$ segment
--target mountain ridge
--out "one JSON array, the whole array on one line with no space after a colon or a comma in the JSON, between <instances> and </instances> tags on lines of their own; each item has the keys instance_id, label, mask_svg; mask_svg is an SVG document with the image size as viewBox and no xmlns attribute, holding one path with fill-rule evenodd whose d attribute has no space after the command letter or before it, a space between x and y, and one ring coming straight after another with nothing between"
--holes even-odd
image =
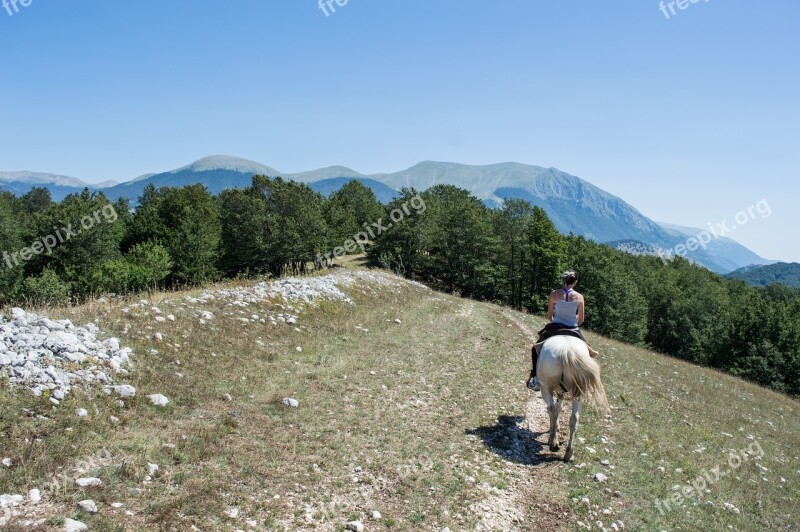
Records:
<instances>
[{"instance_id":1,"label":"mountain ridge","mask_svg":"<svg viewBox=\"0 0 800 532\"><path fill-rule=\"evenodd\" d=\"M258 162L229 155L210 155L176 169L158 173L146 174L125 182L102 188L96 185L89 185L75 178L30 172L26 182L0 179L0 188L22 195L34 186L46 186L56 200L86 188L100 190L112 200L124 198L135 202L148 185L180 187L197 183L204 184L213 195L229 188L245 188L251 184L252 174L263 174L273 178L279 176L308 184L311 188L327 196L339 189L350 179L356 179L373 190L382 203L386 203L404 187L424 190L441 183L466 189L489 207L499 207L507 199L522 199L545 210L560 232L578 234L602 243L639 242L656 250L672 249L687 239L686 227L656 223L622 199L579 177L557 169L512 162L475 165L427 160L393 173L364 174L345 166L332 166L304 172L286 173ZM724 238L710 244L708 248L692 252L689 258L719 273L727 273L750 264L767 264L772 262L757 255L732 239ZM0 172L0 176L14 176L13 172ZM46 184L47 176L52 176L54 183Z\"/></svg>"}]
</instances>

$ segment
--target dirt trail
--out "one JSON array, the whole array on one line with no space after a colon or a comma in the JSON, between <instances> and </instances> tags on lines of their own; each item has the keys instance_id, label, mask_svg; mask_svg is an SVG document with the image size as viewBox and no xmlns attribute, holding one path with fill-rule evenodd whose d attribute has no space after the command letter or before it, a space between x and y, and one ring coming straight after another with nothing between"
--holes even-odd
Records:
<instances>
[{"instance_id":1,"label":"dirt trail","mask_svg":"<svg viewBox=\"0 0 800 532\"><path fill-rule=\"evenodd\" d=\"M567 511L563 503L551 499L554 493L553 487L561 482L558 461L563 457L559 454L550 454L546 447L549 418L545 404L538 392L526 391L528 397L523 416L498 420L497 435L511 440L503 460L503 471L508 474L509 481L506 490L486 489L486 497L480 504L472 506L472 510L481 515L482 519L476 530L535 530L544 527L557 531ZM520 351L528 353L537 333L511 312L499 309L498 314L513 323L519 334ZM520 374L519 387L523 388L527 375L524 370Z\"/></svg>"}]
</instances>

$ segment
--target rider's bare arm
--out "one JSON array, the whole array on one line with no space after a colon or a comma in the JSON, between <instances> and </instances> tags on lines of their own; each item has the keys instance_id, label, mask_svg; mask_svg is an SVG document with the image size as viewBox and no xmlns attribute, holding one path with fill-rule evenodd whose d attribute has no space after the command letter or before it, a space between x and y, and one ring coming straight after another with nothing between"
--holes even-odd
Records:
<instances>
[{"instance_id":1,"label":"rider's bare arm","mask_svg":"<svg viewBox=\"0 0 800 532\"><path fill-rule=\"evenodd\" d=\"M585 318L585 301L582 294L578 302L578 325L581 326L583 325Z\"/></svg>"},{"instance_id":2,"label":"rider's bare arm","mask_svg":"<svg viewBox=\"0 0 800 532\"><path fill-rule=\"evenodd\" d=\"M557 299L557 292L553 291L550 296L548 306L547 318L549 322L553 321L555 306Z\"/></svg>"}]
</instances>

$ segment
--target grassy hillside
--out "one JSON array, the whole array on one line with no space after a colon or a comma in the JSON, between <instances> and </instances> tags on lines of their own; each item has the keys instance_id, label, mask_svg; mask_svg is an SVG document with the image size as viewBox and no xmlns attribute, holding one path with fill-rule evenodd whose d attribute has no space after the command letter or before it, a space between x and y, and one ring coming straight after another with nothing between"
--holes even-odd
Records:
<instances>
[{"instance_id":1,"label":"grassy hillside","mask_svg":"<svg viewBox=\"0 0 800 532\"><path fill-rule=\"evenodd\" d=\"M144 306L115 302L48 311L51 317L91 322L134 349L137 368L125 381L137 387L137 397L120 406L113 397L73 393L58 408L31 396L0 389L0 452L15 464L0 471L0 493L25 493L32 488L42 489L43 502L23 505L9 528L21 527L23 520L44 520L40 527L60 529L64 517L77 518L97 530L178 530L343 529L346 522L359 518L369 530L470 530L571 530L623 521L627 530L780 529L800 526L798 452L800 421L798 403L742 381L591 335L591 340L603 353L601 361L614 415L605 420L587 409L582 417L574 463L565 464L546 450L546 419L541 398L524 389L532 332L543 319L441 294L394 278L390 283L362 279L346 291L356 304L326 303L301 311L296 325L261 323L260 318L286 311L276 300L239 307L220 297L204 302L187 299L202 292L155 294ZM728 474L682 508L660 512L654 504L716 465ZM728 465L728 449L764 450L735 469ZM105 484L97 488L78 488L73 481L80 476L98 476ZM89 498L97 502L99 513L88 515L76 509L76 502ZM144 395L162 393L172 401L165 407L152 406ZM156 323L152 306L176 320ZM297 398L300 408L285 407L283 397ZM159 471L148 479L148 463L159 464ZM608 475L605 484L592 480L597 471ZM76 418L75 408L89 409L88 418ZM212 311L214 318L200 322L200 311Z\"/></svg>"}]
</instances>

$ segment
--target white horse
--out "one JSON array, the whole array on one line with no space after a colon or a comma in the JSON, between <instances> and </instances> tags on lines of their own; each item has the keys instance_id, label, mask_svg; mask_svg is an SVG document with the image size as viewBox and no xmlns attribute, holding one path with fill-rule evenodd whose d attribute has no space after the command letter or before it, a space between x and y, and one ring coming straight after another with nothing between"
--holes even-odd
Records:
<instances>
[{"instance_id":1,"label":"white horse","mask_svg":"<svg viewBox=\"0 0 800 532\"><path fill-rule=\"evenodd\" d=\"M564 398L569 396L573 401L569 439L564 459L567 463L573 458L573 441L578 422L581 405L585 400L606 413L610 410L605 391L601 381L599 364L590 356L587 344L580 339L568 336L555 336L547 340L541 348L537 366L537 371L542 397L547 405L550 418L549 449L556 453L559 449L557 438L558 422Z\"/></svg>"}]
</instances>

